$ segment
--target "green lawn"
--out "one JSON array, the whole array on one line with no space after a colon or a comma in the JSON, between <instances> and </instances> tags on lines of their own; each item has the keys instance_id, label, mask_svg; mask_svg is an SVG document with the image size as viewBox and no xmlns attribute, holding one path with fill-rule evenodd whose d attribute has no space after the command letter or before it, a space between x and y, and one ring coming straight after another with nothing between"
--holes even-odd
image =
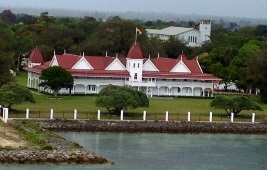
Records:
<instances>
[{"instance_id":1,"label":"green lawn","mask_svg":"<svg viewBox=\"0 0 267 170\"><path fill-rule=\"evenodd\" d=\"M165 112L168 111L170 120L174 120L187 121L187 113L191 111L191 121L207 121L209 118L209 113L213 112L214 116L213 119L220 121L229 121L229 119L222 115L226 113L222 110L214 109L209 106L211 99L206 99L186 98L178 97L180 98L168 99L150 99L150 108L140 108L133 110L129 110L125 111L126 117L125 119L129 119L142 120L143 110L147 111L147 120L165 120ZM30 117L49 117L50 109L54 109L54 113L56 118L73 118L73 110L76 109L78 110L78 118L95 119L97 118L97 109L101 110L102 113L101 118L106 119L119 119L119 116L113 116L109 115L104 108L99 108L95 106L95 102L96 96L61 96L60 95L61 99L51 99L49 95L36 92L32 92L36 101L36 104L28 103L24 103L21 105L16 105L12 108L19 110L23 112L22 114L14 114L10 117L25 117L25 112L26 108L30 108ZM244 111L239 114L243 116L236 118L245 121L250 121L252 111ZM18 83L26 86L26 80L27 75L24 71L17 76ZM256 111L256 119L264 120L266 115L267 105L261 105L265 109L262 112ZM259 97L253 97L253 100L257 101Z\"/></svg>"}]
</instances>

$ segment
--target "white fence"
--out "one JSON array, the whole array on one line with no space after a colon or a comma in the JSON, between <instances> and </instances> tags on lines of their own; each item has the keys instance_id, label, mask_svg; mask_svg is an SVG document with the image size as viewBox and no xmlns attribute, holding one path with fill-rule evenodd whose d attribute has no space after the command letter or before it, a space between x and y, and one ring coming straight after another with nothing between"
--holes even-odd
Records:
<instances>
[{"instance_id":1,"label":"white fence","mask_svg":"<svg viewBox=\"0 0 267 170\"><path fill-rule=\"evenodd\" d=\"M8 121L9 117L9 109L7 108L1 108L1 105L0 107L0 112L2 119L5 123ZM77 109L74 109L73 112L73 120L76 120L78 117L78 113ZM50 113L49 117L51 120L55 119L54 114L54 109L50 109ZM30 111L27 107L26 111L25 118L22 119L30 119ZM147 121L147 111L143 111L142 121ZM209 122L213 122L213 114L211 111L209 114L209 119L205 121ZM121 110L120 115L120 119L119 120L123 121L125 117L124 112L125 111ZM169 117L169 113L167 110L165 113L165 121L170 121ZM191 112L188 112L187 115L187 122L191 122ZM97 112L97 120L101 120L101 112L99 109ZM252 113L251 118L251 123L255 123L255 113ZM230 120L230 122L234 122L234 113L231 113ZM32 117L31 119L33 119Z\"/></svg>"}]
</instances>

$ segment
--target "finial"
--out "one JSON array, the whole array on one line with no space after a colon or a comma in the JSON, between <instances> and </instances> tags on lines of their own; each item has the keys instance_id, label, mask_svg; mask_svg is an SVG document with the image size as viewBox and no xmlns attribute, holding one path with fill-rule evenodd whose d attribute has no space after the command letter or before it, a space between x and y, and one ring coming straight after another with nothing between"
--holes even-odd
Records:
<instances>
[{"instance_id":1,"label":"finial","mask_svg":"<svg viewBox=\"0 0 267 170\"><path fill-rule=\"evenodd\" d=\"M38 49L36 44L36 51Z\"/></svg>"},{"instance_id":2,"label":"finial","mask_svg":"<svg viewBox=\"0 0 267 170\"><path fill-rule=\"evenodd\" d=\"M108 53L107 55L107 50L105 55L107 58Z\"/></svg>"},{"instance_id":3,"label":"finial","mask_svg":"<svg viewBox=\"0 0 267 170\"><path fill-rule=\"evenodd\" d=\"M66 54L66 49L64 49L64 54Z\"/></svg>"},{"instance_id":4,"label":"finial","mask_svg":"<svg viewBox=\"0 0 267 170\"><path fill-rule=\"evenodd\" d=\"M83 58L85 56L83 51Z\"/></svg>"},{"instance_id":5,"label":"finial","mask_svg":"<svg viewBox=\"0 0 267 170\"><path fill-rule=\"evenodd\" d=\"M56 53L54 49L54 56L56 56Z\"/></svg>"},{"instance_id":6,"label":"finial","mask_svg":"<svg viewBox=\"0 0 267 170\"><path fill-rule=\"evenodd\" d=\"M158 51L158 57L157 57L158 59L160 55Z\"/></svg>"},{"instance_id":7,"label":"finial","mask_svg":"<svg viewBox=\"0 0 267 170\"><path fill-rule=\"evenodd\" d=\"M150 53L149 55L149 60L150 58Z\"/></svg>"},{"instance_id":8,"label":"finial","mask_svg":"<svg viewBox=\"0 0 267 170\"><path fill-rule=\"evenodd\" d=\"M118 53L116 53L116 58L118 58Z\"/></svg>"}]
</instances>

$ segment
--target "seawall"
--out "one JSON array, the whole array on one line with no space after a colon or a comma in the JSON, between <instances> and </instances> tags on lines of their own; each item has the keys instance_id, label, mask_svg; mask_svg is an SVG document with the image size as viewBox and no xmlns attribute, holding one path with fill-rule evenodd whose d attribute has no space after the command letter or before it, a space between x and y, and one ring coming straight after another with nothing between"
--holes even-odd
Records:
<instances>
[{"instance_id":1,"label":"seawall","mask_svg":"<svg viewBox=\"0 0 267 170\"><path fill-rule=\"evenodd\" d=\"M177 122L155 121L109 121L87 120L34 120L39 123L40 123L42 127L49 130L58 131L66 131L89 132L121 132L140 133L144 132L151 133L223 133L246 134L267 134L267 124L263 123L240 123L218 122Z\"/></svg>"}]
</instances>

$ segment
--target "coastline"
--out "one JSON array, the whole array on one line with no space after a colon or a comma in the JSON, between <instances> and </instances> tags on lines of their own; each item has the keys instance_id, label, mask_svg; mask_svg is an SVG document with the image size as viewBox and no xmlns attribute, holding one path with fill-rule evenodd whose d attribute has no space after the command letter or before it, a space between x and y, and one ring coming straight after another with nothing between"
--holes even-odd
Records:
<instances>
[{"instance_id":1,"label":"coastline","mask_svg":"<svg viewBox=\"0 0 267 170\"><path fill-rule=\"evenodd\" d=\"M42 131L38 130L38 135L42 135L42 133L49 133L45 139L45 145L44 149L34 145L32 147L16 149L7 151L8 150L0 150L0 163L14 164L109 164L107 163L114 164L114 162L110 162L105 158L94 153L86 150L78 144L68 141L52 132L61 131L70 132L110 132L141 133L177 133L182 134L193 133L197 134L199 133L222 134L258 134L262 135L267 134L267 124L263 123L246 123L214 122L177 122L155 121L115 121L81 120L67 120L55 119L53 120L11 120L10 123L14 128L18 129L17 124L29 124L38 125ZM27 131L31 131L33 129L27 129Z\"/></svg>"},{"instance_id":2,"label":"coastline","mask_svg":"<svg viewBox=\"0 0 267 170\"><path fill-rule=\"evenodd\" d=\"M15 129L19 133L23 136L25 136L21 139L28 143L28 146L22 147L3 147L0 151L0 163L13 164L89 164L105 164L109 163L113 164L113 162L110 162L105 158L87 150L78 144L73 142L68 141L58 135L51 132L47 130L42 128L37 122L26 121L22 120L13 120L7 123Z\"/></svg>"},{"instance_id":3,"label":"coastline","mask_svg":"<svg viewBox=\"0 0 267 170\"><path fill-rule=\"evenodd\" d=\"M155 121L113 121L83 120L31 120L39 123L43 128L54 131L66 131L89 132L117 132L140 133L212 133L221 133L244 134L267 134L267 124L263 123L241 123L219 122L177 122Z\"/></svg>"}]
</instances>

